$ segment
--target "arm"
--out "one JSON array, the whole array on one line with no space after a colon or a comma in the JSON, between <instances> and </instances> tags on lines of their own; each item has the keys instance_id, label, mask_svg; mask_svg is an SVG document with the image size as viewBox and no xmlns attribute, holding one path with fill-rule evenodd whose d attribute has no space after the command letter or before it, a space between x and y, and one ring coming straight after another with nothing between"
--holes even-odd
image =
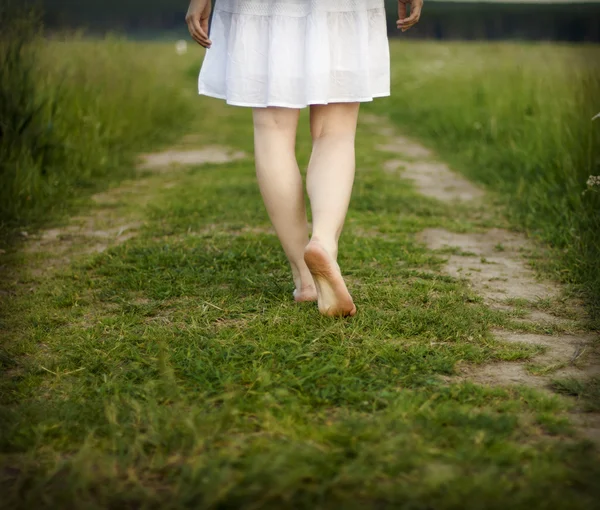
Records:
<instances>
[{"instance_id":1,"label":"arm","mask_svg":"<svg viewBox=\"0 0 600 510\"><path fill-rule=\"evenodd\" d=\"M423 0L398 0L398 9L399 19L397 22L397 28L401 29L403 32L409 29L419 21L423 5ZM407 5L410 5L410 16L407 18Z\"/></svg>"},{"instance_id":2,"label":"arm","mask_svg":"<svg viewBox=\"0 0 600 510\"><path fill-rule=\"evenodd\" d=\"M189 30L192 37L197 43L206 48L210 48L211 44L212 44L209 38L209 20L212 6L211 4L211 0L191 0L186 17L186 21Z\"/></svg>"}]
</instances>

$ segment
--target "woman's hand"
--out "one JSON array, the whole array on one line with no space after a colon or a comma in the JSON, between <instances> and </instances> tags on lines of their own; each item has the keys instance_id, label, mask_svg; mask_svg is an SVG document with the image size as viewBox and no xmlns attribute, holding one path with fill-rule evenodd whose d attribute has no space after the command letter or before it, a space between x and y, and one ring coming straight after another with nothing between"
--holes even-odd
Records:
<instances>
[{"instance_id":1,"label":"woman's hand","mask_svg":"<svg viewBox=\"0 0 600 510\"><path fill-rule=\"evenodd\" d=\"M397 28L401 29L404 32L412 27L419 21L423 5L423 0L398 0L398 9L399 19L397 22ZM407 5L410 5L410 16L407 18Z\"/></svg>"},{"instance_id":2,"label":"woman's hand","mask_svg":"<svg viewBox=\"0 0 600 510\"><path fill-rule=\"evenodd\" d=\"M211 44L212 44L209 38L209 20L211 12L211 0L191 0L186 19L189 31L192 37L197 43L206 48L210 48Z\"/></svg>"}]
</instances>

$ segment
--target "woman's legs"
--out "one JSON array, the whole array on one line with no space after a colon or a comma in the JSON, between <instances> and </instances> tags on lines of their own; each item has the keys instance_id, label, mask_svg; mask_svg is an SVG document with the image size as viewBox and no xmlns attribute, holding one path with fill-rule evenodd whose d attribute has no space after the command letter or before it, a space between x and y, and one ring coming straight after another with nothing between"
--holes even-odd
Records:
<instances>
[{"instance_id":1,"label":"woman's legs","mask_svg":"<svg viewBox=\"0 0 600 510\"><path fill-rule=\"evenodd\" d=\"M313 150L308 170L307 181L307 188L310 199L313 219L313 234L310 242L305 251L305 260L312 273L319 292L319 308L322 313L328 315L354 315L356 309L348 292L337 263L338 244L349 205L354 180L355 166L355 137L360 103L338 103L340 104L317 105L311 106L311 130L313 141Z\"/></svg>"},{"instance_id":2,"label":"woman's legs","mask_svg":"<svg viewBox=\"0 0 600 510\"><path fill-rule=\"evenodd\" d=\"M299 110L294 109L269 107L253 109L255 141L255 152L256 168L259 185L268 213L290 263L296 288L294 296L297 301L314 301L317 297L313 278L304 260L304 250L309 240L302 179L295 156L296 133L299 115Z\"/></svg>"}]
</instances>

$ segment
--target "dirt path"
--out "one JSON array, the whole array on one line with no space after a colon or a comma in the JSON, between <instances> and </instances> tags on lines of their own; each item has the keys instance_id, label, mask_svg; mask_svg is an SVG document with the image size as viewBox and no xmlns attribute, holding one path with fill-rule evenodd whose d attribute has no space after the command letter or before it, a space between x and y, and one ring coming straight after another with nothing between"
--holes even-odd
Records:
<instances>
[{"instance_id":1,"label":"dirt path","mask_svg":"<svg viewBox=\"0 0 600 510\"><path fill-rule=\"evenodd\" d=\"M25 253L29 255L28 274L35 279L43 277L47 278L52 271L66 266L78 257L89 254L100 253L111 247L121 244L135 237L144 225L144 215L143 206L149 203L161 190L173 187L176 183L178 174L192 166L200 166L210 164L225 164L248 157L244 152L223 146L209 146L199 149L182 150L176 149L155 153L141 155L138 166L139 176L121 183L118 187L96 194L91 197L95 205L87 213L71 218L67 224L39 232L34 235L22 234L27 238L24 249Z\"/></svg>"},{"instance_id":2,"label":"dirt path","mask_svg":"<svg viewBox=\"0 0 600 510\"><path fill-rule=\"evenodd\" d=\"M526 315L518 321L538 332L534 333L498 329L494 331L495 338L505 342L516 342L543 347L543 353L526 362L506 362L484 365L459 367L459 374L447 380L468 380L487 385L524 385L551 392L553 379L572 379L582 381L600 374L600 337L583 329L582 322L585 318L585 311L579 302L563 298L562 288L554 282L538 278L526 259L537 247L522 234L501 229L493 229L480 233L458 233L440 229L427 229L418 234L418 239L431 250L454 251L448 258L444 268L447 275L464 280L491 307L517 316ZM415 141L398 135L385 119L377 116L368 116L362 120L369 123L387 140L376 148L393 156L384 165L384 171L396 173L402 178L411 181L417 190L424 195L444 202L480 205L487 196L484 191L437 160L432 152ZM585 436L600 443L600 413L582 413L576 406L571 417Z\"/></svg>"}]
</instances>

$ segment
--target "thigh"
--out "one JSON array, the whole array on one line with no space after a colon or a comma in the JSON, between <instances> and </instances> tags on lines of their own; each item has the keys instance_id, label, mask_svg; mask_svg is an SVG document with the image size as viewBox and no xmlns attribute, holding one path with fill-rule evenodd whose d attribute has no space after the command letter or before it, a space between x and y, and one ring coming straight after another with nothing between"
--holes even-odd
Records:
<instances>
[{"instance_id":1,"label":"thigh","mask_svg":"<svg viewBox=\"0 0 600 510\"><path fill-rule=\"evenodd\" d=\"M342 135L355 134L360 106L360 102L352 103L332 103L324 105L311 105L310 110L310 120L311 134L314 140L325 135Z\"/></svg>"}]
</instances>

